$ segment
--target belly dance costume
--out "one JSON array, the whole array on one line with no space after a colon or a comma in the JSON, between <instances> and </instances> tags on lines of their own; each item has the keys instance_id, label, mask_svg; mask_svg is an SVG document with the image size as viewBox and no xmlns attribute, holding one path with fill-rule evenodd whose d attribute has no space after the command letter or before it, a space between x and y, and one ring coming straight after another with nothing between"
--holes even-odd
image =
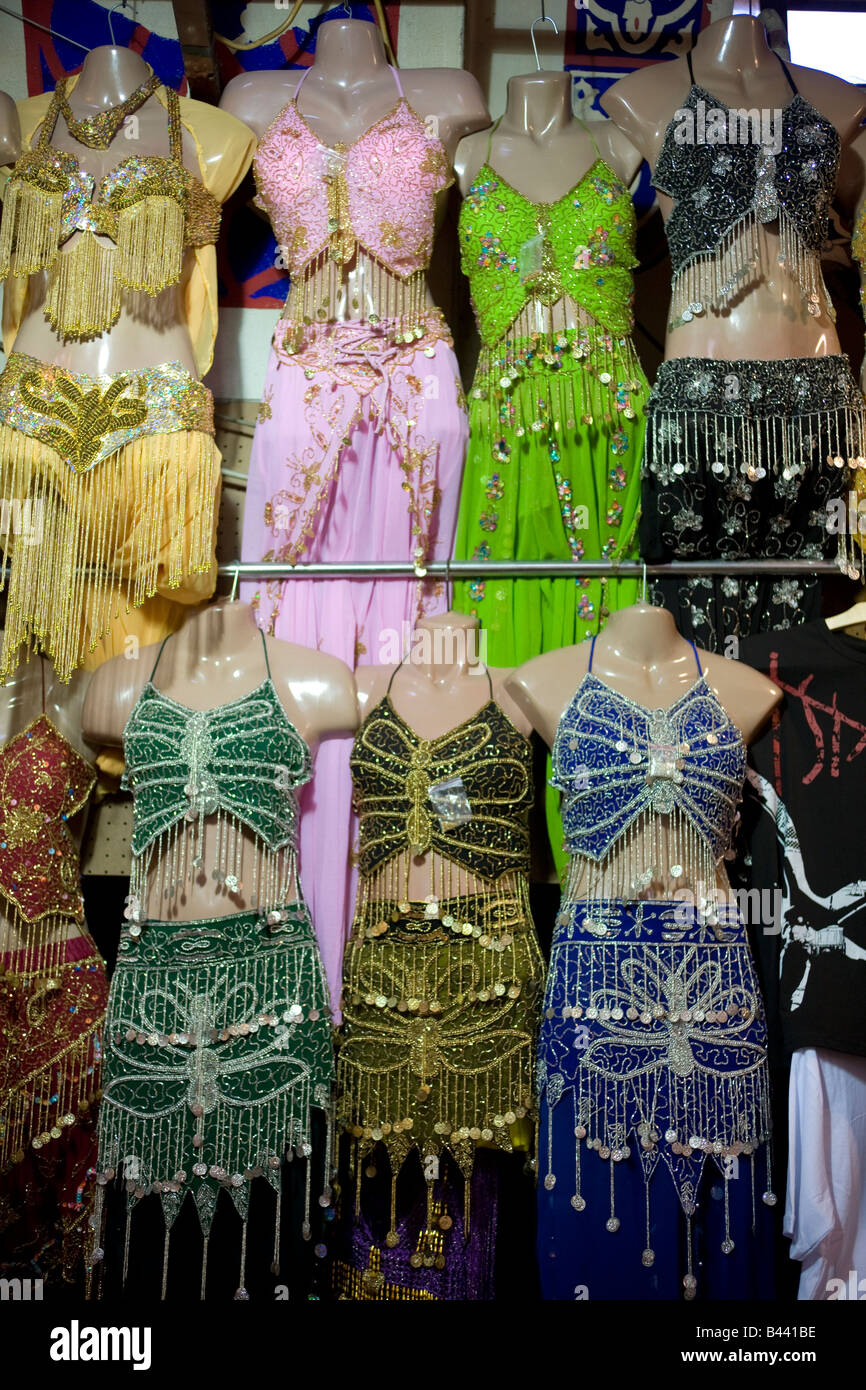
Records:
<instances>
[{"instance_id":1,"label":"belly dance costume","mask_svg":"<svg viewBox=\"0 0 866 1390\"><path fill-rule=\"evenodd\" d=\"M457 365L442 314L426 303L426 270L432 250L436 196L451 184L446 152L403 96L397 71L393 72L399 98L393 110L350 146L324 148L299 114L296 94L261 140L254 161L259 204L269 215L292 277L285 313L276 330L250 463L242 552L245 561L406 561L444 560L449 558L468 427ZM382 636L448 606L441 583L357 580L279 581L241 589L270 633L338 656L349 665L380 662ZM317 753L314 788L304 797L301 838L301 876L318 927L333 998L338 998L344 925L351 919L350 824L349 740L328 740ZM339 323L333 315L351 268L359 286L352 308L361 316Z\"/></svg>"},{"instance_id":2,"label":"belly dance costume","mask_svg":"<svg viewBox=\"0 0 866 1390\"><path fill-rule=\"evenodd\" d=\"M107 993L104 965L84 925L84 906L80 890L78 850L66 824L86 806L95 780L94 771L43 713L0 749L0 892L5 920L0 921L0 1268L4 1275L32 1274L33 1266L50 1281L74 1281L82 1276L86 1226L92 1203L87 1176L96 1159L95 1103L101 1081L101 1036Z\"/></svg>"},{"instance_id":3,"label":"belly dance costume","mask_svg":"<svg viewBox=\"0 0 866 1390\"><path fill-rule=\"evenodd\" d=\"M21 517L5 518L4 559L10 551L11 569L0 677L15 669L23 647L38 641L64 681L92 653L124 609L141 606L155 594L196 604L213 591L216 511L220 485L220 457L215 444L211 393L177 361L114 374L86 375L13 351L0 378L0 496L20 499ZM123 107L133 111L155 92L168 114L169 156L129 156L97 182L70 153L51 144L57 120L63 113L77 139L98 149L109 148L97 120L73 122L63 79L53 95L22 103L22 121L31 145L17 161L6 188L0 244L0 277L11 275L3 307L7 351L23 317L30 275L48 272L44 315L62 341L85 341L108 331L124 309L146 318L156 295L178 286L201 372L210 366L215 320L214 247L221 217L218 198L183 167L181 103L176 93L152 78ZM183 277L186 250L194 252L190 275ZM219 129L229 143L237 136Z\"/></svg>"},{"instance_id":4,"label":"belly dance costume","mask_svg":"<svg viewBox=\"0 0 866 1390\"><path fill-rule=\"evenodd\" d=\"M747 939L723 870L747 764L744 742L699 670L695 683L668 709L649 709L624 697L592 673L591 665L559 725L552 754L572 863L553 943L540 1040L539 1257L545 1298L769 1298L773 1293L768 1086L764 1013Z\"/></svg>"},{"instance_id":5,"label":"belly dance costume","mask_svg":"<svg viewBox=\"0 0 866 1390\"><path fill-rule=\"evenodd\" d=\"M490 165L489 154L462 206L459 227L462 267L469 280L483 346L470 397L470 439L459 512L454 558L479 560L479 578L455 585L455 606L478 616L487 635L487 659L492 665L515 666L542 652L577 642L599 631L609 610L634 602L638 590L633 580L547 579L530 580L484 579L483 561L617 559L636 556L644 402L649 389L631 342L635 217L628 191L600 155L571 191L552 204L535 204L518 192ZM585 320L579 328L556 330L550 306L564 299L580 307ZM547 812L554 855L563 867L558 799L549 794Z\"/></svg>"},{"instance_id":6,"label":"belly dance costume","mask_svg":"<svg viewBox=\"0 0 866 1390\"><path fill-rule=\"evenodd\" d=\"M497 1154L528 1143L534 1116L533 1061L544 970L528 903L529 832L532 783L530 746L492 698L471 719L435 739L421 739L398 714L388 695L368 714L354 742L352 771L360 820L360 893L344 968L343 1023L338 1052L338 1120L348 1135L352 1163L342 1185L349 1249L336 1266L336 1290L347 1299L491 1299L497 1213ZM422 902L407 897L412 858L430 854L431 891Z\"/></svg>"},{"instance_id":7,"label":"belly dance costume","mask_svg":"<svg viewBox=\"0 0 866 1390\"><path fill-rule=\"evenodd\" d=\"M240 1270L235 1298L246 1299L247 1216L256 1177L274 1189L273 1271L279 1268L281 1192L287 1150L308 1161L312 1155L311 1109L329 1110L333 1064L327 991L309 913L298 891L296 868L297 790L311 774L309 749L286 715L270 676L252 693L225 705L197 712L174 701L153 685L156 666L125 727L124 746L128 784L134 793L133 863L130 898L108 1005L103 1102L100 1115L97 1202L100 1221L104 1197L125 1202L125 1232L113 1258L98 1233L91 1265L105 1264L103 1293L136 1273L135 1234L148 1226L144 1209L136 1225L136 1206L154 1193L165 1223L161 1295L184 1292L170 1277L170 1232L187 1198L194 1204L203 1237L200 1270L201 1297L206 1295L208 1240L234 1207L241 1219ZM202 921L159 920L148 911L148 901L177 900L190 883L206 873L240 909ZM303 1238L310 1239L313 1163L306 1162ZM204 821L215 830L216 862L204 864ZM246 830L254 839L252 864L245 863L241 837ZM328 1206L328 1172L320 1204Z\"/></svg>"},{"instance_id":8,"label":"belly dance costume","mask_svg":"<svg viewBox=\"0 0 866 1390\"><path fill-rule=\"evenodd\" d=\"M866 449L866 411L846 356L838 354L800 359L721 360L686 357L662 362L648 405L641 549L647 561L774 558L818 559L830 555L835 543L828 535L828 504L848 491L848 468L858 466ZM666 229L674 272L670 329L712 309L721 312L769 272L762 262L761 225L778 225L780 266L798 285L809 314L835 317L821 274L820 255L838 170L840 142L836 128L798 92L783 62L794 96L783 111L780 153L760 144L680 144L670 124L654 174L656 186L675 200ZM682 631L710 650L723 650L725 639L817 618L821 589L818 578L739 579L728 577L654 581L653 600L671 608ZM684 109L694 113L699 105L732 113L694 81Z\"/></svg>"}]
</instances>

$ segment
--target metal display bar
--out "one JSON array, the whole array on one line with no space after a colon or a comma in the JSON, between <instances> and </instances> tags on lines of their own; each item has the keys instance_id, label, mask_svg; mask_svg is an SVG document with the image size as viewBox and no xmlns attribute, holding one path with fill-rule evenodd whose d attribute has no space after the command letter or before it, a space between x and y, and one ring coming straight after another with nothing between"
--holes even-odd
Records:
<instances>
[{"instance_id":1,"label":"metal display bar","mask_svg":"<svg viewBox=\"0 0 866 1390\"><path fill-rule=\"evenodd\" d=\"M746 578L753 575L829 575L843 573L835 561L803 559L782 560L756 560L675 562L645 565L639 561L624 561L618 564L600 560L570 561L471 561L431 562L419 569L409 562L350 562L291 564L268 562L234 562L219 564L219 575L244 579L341 578L439 578L450 579L572 577L671 577L728 576Z\"/></svg>"}]
</instances>

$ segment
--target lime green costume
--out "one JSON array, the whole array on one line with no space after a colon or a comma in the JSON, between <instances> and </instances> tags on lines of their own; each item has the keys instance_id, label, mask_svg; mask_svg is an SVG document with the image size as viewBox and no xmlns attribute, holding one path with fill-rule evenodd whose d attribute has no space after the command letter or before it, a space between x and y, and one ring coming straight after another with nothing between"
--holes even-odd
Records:
<instances>
[{"instance_id":1,"label":"lime green costume","mask_svg":"<svg viewBox=\"0 0 866 1390\"><path fill-rule=\"evenodd\" d=\"M628 190L600 155L571 190L554 203L532 203L491 167L489 153L462 206L459 223L462 268L468 279L483 347L470 397L470 436L455 543L455 559L480 561L478 578L455 584L454 608L477 615L487 634L487 661L494 666L515 666L540 653L577 642L598 632L610 611L636 601L637 580L562 578L509 580L484 577L484 562L491 560L635 559L647 383L631 341L635 216ZM564 299L581 307L588 321L573 329L554 328L553 306ZM553 794L547 815L555 857L561 865L561 828Z\"/></svg>"}]
</instances>

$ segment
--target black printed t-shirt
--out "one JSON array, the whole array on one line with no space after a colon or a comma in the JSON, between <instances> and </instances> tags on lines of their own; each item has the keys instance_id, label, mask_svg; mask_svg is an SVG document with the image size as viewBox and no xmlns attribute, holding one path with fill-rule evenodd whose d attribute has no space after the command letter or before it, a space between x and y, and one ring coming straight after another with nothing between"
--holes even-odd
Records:
<instances>
[{"instance_id":1,"label":"black printed t-shirt","mask_svg":"<svg viewBox=\"0 0 866 1390\"><path fill-rule=\"evenodd\" d=\"M752 931L767 1003L772 1039L774 1015L785 1052L816 1046L866 1056L866 641L843 631L831 632L821 620L785 630L757 635L740 643L740 659L771 677L784 690L784 703L750 751L750 769L742 811L747 882L764 893L776 892L777 921L769 928L759 926Z\"/></svg>"}]
</instances>

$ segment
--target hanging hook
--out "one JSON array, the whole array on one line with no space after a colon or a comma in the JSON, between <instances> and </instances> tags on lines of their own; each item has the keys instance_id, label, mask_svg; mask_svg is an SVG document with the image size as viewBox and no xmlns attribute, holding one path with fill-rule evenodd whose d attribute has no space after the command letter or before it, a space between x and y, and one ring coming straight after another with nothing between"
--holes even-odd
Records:
<instances>
[{"instance_id":1,"label":"hanging hook","mask_svg":"<svg viewBox=\"0 0 866 1390\"><path fill-rule=\"evenodd\" d=\"M348 18L352 19L352 10L351 5L348 0L344 0L342 7L346 14Z\"/></svg>"},{"instance_id":2,"label":"hanging hook","mask_svg":"<svg viewBox=\"0 0 866 1390\"><path fill-rule=\"evenodd\" d=\"M233 603L236 601L237 592L239 580L239 566L235 566L234 572L234 576L230 598L230 602Z\"/></svg>"},{"instance_id":3,"label":"hanging hook","mask_svg":"<svg viewBox=\"0 0 866 1390\"><path fill-rule=\"evenodd\" d=\"M546 15L544 5L542 5L542 14L532 22L530 28L531 40L537 68L539 72L541 69L541 63L539 58L535 33L535 28L538 23L543 23L550 24L557 35L559 34L558 27L553 19Z\"/></svg>"},{"instance_id":4,"label":"hanging hook","mask_svg":"<svg viewBox=\"0 0 866 1390\"><path fill-rule=\"evenodd\" d=\"M126 9L126 0L118 0L108 12L108 24L111 42L111 46L117 46L113 26L113 16L117 9Z\"/></svg>"}]
</instances>

